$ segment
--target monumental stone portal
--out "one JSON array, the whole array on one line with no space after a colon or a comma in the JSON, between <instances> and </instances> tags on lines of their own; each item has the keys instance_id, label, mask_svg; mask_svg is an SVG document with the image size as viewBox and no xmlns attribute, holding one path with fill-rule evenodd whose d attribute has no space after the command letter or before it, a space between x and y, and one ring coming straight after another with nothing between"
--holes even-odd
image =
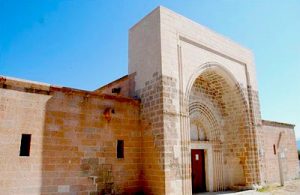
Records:
<instances>
[{"instance_id":1,"label":"monumental stone portal","mask_svg":"<svg viewBox=\"0 0 300 195\"><path fill-rule=\"evenodd\" d=\"M129 30L129 62L127 75L94 91L86 91L5 77L0 77L0 176L0 194L156 194L189 194L205 191L220 191L230 189L245 189L280 181L279 166L284 180L290 180L298 177L298 163L294 129L294 125L261 120L258 91L253 54L249 50L214 32L198 24L163 7L158 7Z\"/></svg>"}]
</instances>

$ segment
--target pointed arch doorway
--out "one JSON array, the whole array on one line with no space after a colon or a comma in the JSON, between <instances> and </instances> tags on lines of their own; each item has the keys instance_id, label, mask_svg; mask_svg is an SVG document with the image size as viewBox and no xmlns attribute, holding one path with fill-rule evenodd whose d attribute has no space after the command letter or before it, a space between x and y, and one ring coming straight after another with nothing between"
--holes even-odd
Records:
<instances>
[{"instance_id":1,"label":"pointed arch doorway","mask_svg":"<svg viewBox=\"0 0 300 195\"><path fill-rule=\"evenodd\" d=\"M222 191L235 186L244 186L246 182L245 176L245 172L248 168L247 161L249 157L247 152L249 145L247 140L240 144L241 138L249 137L247 129L247 104L239 87L226 73L217 67L210 67L203 71L194 81L188 94L189 94L189 114L191 150L191 174L192 192L195 193L207 191Z\"/></svg>"}]
</instances>

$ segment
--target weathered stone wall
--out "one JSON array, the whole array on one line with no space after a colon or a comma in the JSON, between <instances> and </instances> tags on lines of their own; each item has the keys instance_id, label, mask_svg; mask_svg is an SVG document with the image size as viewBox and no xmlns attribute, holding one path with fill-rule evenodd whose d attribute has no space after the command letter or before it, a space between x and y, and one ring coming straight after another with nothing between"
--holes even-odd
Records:
<instances>
[{"instance_id":1,"label":"weathered stone wall","mask_svg":"<svg viewBox=\"0 0 300 195\"><path fill-rule=\"evenodd\" d=\"M38 90L31 87L31 91L22 87L23 83L15 83L11 86L4 84L0 90L0 133L1 153L0 170L1 176L0 189L2 194L46 194L64 192L70 193L87 194L97 190L93 180L90 176L95 176L99 192L106 186L110 186L116 193L134 193L142 190L140 181L141 171L141 131L139 119L139 102L125 98L120 98L61 88L48 87L48 89ZM30 157L23 157L19 156L21 133L32 134ZM124 159L117 159L116 152L116 146L117 140L124 140ZM109 122L103 113L108 107L111 118Z\"/></svg>"},{"instance_id":2,"label":"weathered stone wall","mask_svg":"<svg viewBox=\"0 0 300 195\"><path fill-rule=\"evenodd\" d=\"M145 84L144 88L136 91L137 96L141 98L141 119L144 125L143 127L142 140L142 159L143 165L142 184L144 191L148 194L164 194L164 184L165 180L164 165L164 146L163 117L162 102L162 77L158 73L154 73L152 79Z\"/></svg>"},{"instance_id":3,"label":"weathered stone wall","mask_svg":"<svg viewBox=\"0 0 300 195\"><path fill-rule=\"evenodd\" d=\"M46 95L22 92L0 88L0 169L0 190L1 194L40 194L40 190L43 180L41 176L42 172L43 138L43 133L45 117L45 110L47 102L50 97ZM30 157L19 157L20 149L21 135L24 134L32 134L32 137L30 153Z\"/></svg>"},{"instance_id":4,"label":"weathered stone wall","mask_svg":"<svg viewBox=\"0 0 300 195\"><path fill-rule=\"evenodd\" d=\"M299 177L299 163L298 159L296 142L295 138L294 127L291 125L268 121L263 121L262 134L264 140L263 153L265 161L265 166L263 170L265 177L265 182L269 184L271 183L280 182L278 156L281 152L282 162L283 175L285 181L293 179ZM280 136L280 132L282 132L280 143L278 149L278 141ZM273 150L275 146L275 151Z\"/></svg>"}]
</instances>

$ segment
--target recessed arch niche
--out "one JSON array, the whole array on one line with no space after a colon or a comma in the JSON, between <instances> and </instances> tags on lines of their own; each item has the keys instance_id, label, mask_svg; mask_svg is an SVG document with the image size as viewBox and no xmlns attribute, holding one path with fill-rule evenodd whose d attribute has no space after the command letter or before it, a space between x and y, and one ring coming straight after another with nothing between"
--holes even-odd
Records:
<instances>
[{"instance_id":1,"label":"recessed arch niche","mask_svg":"<svg viewBox=\"0 0 300 195\"><path fill-rule=\"evenodd\" d=\"M188 91L189 128L190 134L191 147L197 145L201 147L201 144L208 145L212 148L209 152L211 152L211 162L206 162L211 164L213 177L212 181L208 181L212 187L214 191L222 190L238 186L242 186L246 185L246 176L249 171L253 169L246 160L249 159L251 142L249 134L249 125L248 104L245 98L245 91L242 91L240 86L228 72L219 66L209 66L200 72L194 79Z\"/></svg>"}]
</instances>

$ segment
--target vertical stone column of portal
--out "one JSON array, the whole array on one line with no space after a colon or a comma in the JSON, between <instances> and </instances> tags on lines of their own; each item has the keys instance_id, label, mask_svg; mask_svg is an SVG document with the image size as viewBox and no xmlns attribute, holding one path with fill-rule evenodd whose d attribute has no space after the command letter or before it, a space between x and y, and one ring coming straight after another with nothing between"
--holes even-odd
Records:
<instances>
[{"instance_id":1,"label":"vertical stone column of portal","mask_svg":"<svg viewBox=\"0 0 300 195\"><path fill-rule=\"evenodd\" d=\"M182 162L182 166L181 164L182 172L182 188L183 194L192 194L191 173L191 146L190 129L189 108L189 98L184 93L183 98L182 105L182 109L180 114L181 118L181 126L180 130L181 134L181 148L182 156L181 154Z\"/></svg>"},{"instance_id":2,"label":"vertical stone column of portal","mask_svg":"<svg viewBox=\"0 0 300 195\"><path fill-rule=\"evenodd\" d=\"M265 175L264 171L265 169L264 152L263 150L264 142L262 134L262 124L260 108L259 97L258 91L252 90L251 89L252 101L252 107L253 127L255 131L256 137L255 136L256 142L256 152L257 156L256 161L256 165L257 169L256 170L257 184L264 184L265 182Z\"/></svg>"},{"instance_id":3,"label":"vertical stone column of portal","mask_svg":"<svg viewBox=\"0 0 300 195\"><path fill-rule=\"evenodd\" d=\"M181 83L181 77L177 78L163 76L163 111L164 133L165 178L166 194L192 194L191 182L190 155L190 138L189 127L188 104L189 100L187 96L182 92Z\"/></svg>"},{"instance_id":4,"label":"vertical stone column of portal","mask_svg":"<svg viewBox=\"0 0 300 195\"><path fill-rule=\"evenodd\" d=\"M181 164L182 172L182 188L183 194L192 194L191 173L191 147L190 128L189 107L189 94L185 94L183 91L182 76L183 78L182 72L182 68L181 49L179 45L179 54L178 52L179 60L179 72L181 81L180 82L179 87L180 85L180 90L179 94L180 98L179 105L180 103L180 121L181 127L180 125L181 139L181 158L182 166Z\"/></svg>"},{"instance_id":5,"label":"vertical stone column of portal","mask_svg":"<svg viewBox=\"0 0 300 195\"><path fill-rule=\"evenodd\" d=\"M250 80L252 80L256 78L252 75L253 78L250 78L250 75L248 71L247 65L246 64L245 69L247 76L247 80L248 84L247 89L247 93L249 104L249 119L250 137L249 139L252 146L249 152L250 152L250 161L249 163L252 168L251 172L251 176L247 179L246 183L249 185L250 184L260 184L264 181L261 180L265 177L264 176L263 172L262 172L264 164L260 149L263 145L261 137L260 129L261 125L261 119L259 102L258 97L258 91L255 91L252 87L250 83Z\"/></svg>"},{"instance_id":6,"label":"vertical stone column of portal","mask_svg":"<svg viewBox=\"0 0 300 195\"><path fill-rule=\"evenodd\" d=\"M182 194L181 179L181 163L180 139L181 135L180 134L180 125L179 121L180 119L180 115L178 112L178 91L177 87L178 79L166 76L163 76L163 111L164 133L164 150L165 148L164 154L165 176L166 194Z\"/></svg>"}]
</instances>

